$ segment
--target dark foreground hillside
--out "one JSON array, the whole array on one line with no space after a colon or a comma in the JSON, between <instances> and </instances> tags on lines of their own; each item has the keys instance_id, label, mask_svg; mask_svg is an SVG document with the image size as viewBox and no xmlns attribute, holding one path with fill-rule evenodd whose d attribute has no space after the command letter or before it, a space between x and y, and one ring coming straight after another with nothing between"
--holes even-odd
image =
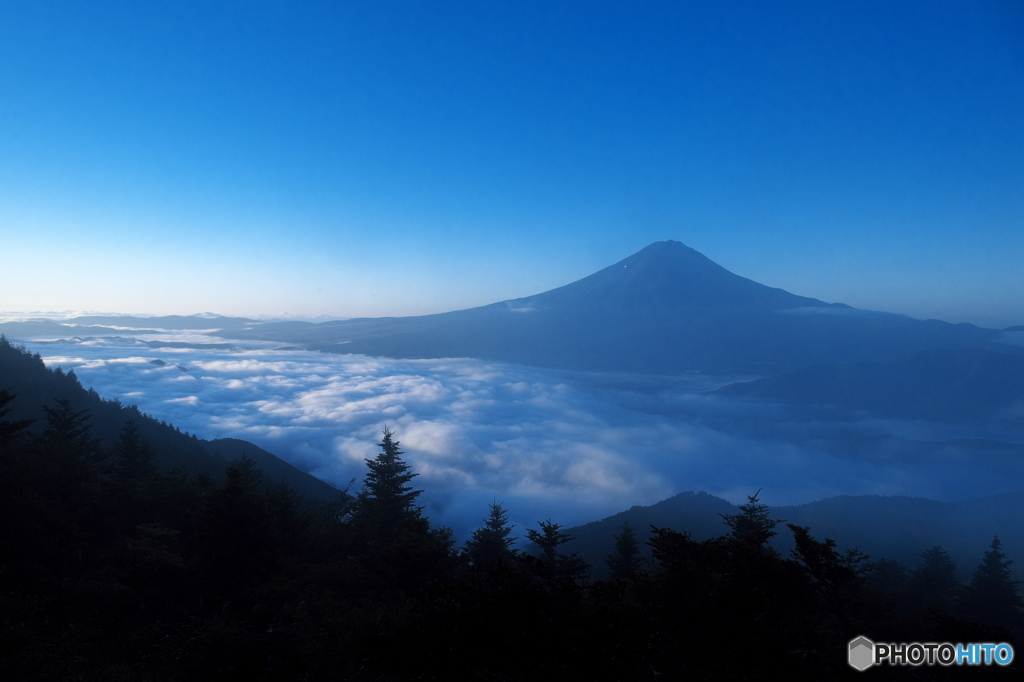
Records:
<instances>
[{"instance_id":1,"label":"dark foreground hillside","mask_svg":"<svg viewBox=\"0 0 1024 682\"><path fill-rule=\"evenodd\" d=\"M139 411L136 406L123 406L119 400L104 400L93 390L83 388L72 370L64 373L61 368L47 369L39 355L27 353L0 336L0 390L5 389L17 395L19 399L8 404L9 418L20 420L33 420L28 431L37 433L44 425L47 407L53 407L56 400L66 400L74 411L87 410L91 418L91 435L104 448L111 448L127 422L132 421L139 433L150 444L157 465L165 470L182 467L191 474L206 473L220 479L228 463L244 454L256 461L269 481L282 479L304 496L317 500L332 500L339 492L332 486L298 469L285 461L249 442L233 439L203 440L192 434L183 433L174 426L157 420Z\"/></svg>"},{"instance_id":2,"label":"dark foreground hillside","mask_svg":"<svg viewBox=\"0 0 1024 682\"><path fill-rule=\"evenodd\" d=\"M832 497L801 505L773 507L774 515L791 523L809 527L822 536L838 539L841 550L856 548L870 555L873 560L895 561L908 568L917 564L922 553L937 545L945 549L956 566L956 577L967 580L994 536L999 536L1004 550L1011 556L1024 557L1024 492L994 495L979 499L948 502L913 497L868 495ZM595 565L592 575L599 578L608 575L601 558L613 551L615 543L613 536L625 524L630 524L641 543L649 539L651 527L686 528L696 540L718 537L723 531L723 517L737 513L737 508L724 499L704 493L684 492L650 506L636 506L603 519L569 529L575 539L566 545ZM770 545L784 555L795 547L791 534L783 533L771 539ZM1013 567L1014 577L1024 577L1024 564L1017 562Z\"/></svg>"},{"instance_id":3,"label":"dark foreground hillside","mask_svg":"<svg viewBox=\"0 0 1024 682\"><path fill-rule=\"evenodd\" d=\"M901 575L897 567L873 564L857 552L842 553L804 527L790 526L796 549L785 557L767 543L780 526L755 498L724 520L723 535L699 541L682 530L657 529L652 539L653 563L639 561L637 541L628 526L618 530L607 581L590 581L586 562L564 549L568 536L551 520L524 531L533 554L521 552L500 503L481 511L482 526L463 547L456 547L447 528L434 528L417 505L418 492L395 435L385 430L375 459L369 460L360 492L306 505L292 486L263 475L255 461L245 456L228 464L220 477L163 469L135 420L126 421L109 447L93 436L105 423L62 397L49 403L34 431L11 410L23 398L3 389L0 401L0 669L11 680L518 680L861 679L846 663L847 642L861 634L878 641L1020 642L1023 606L996 540L968 583L948 579L940 547L921 571ZM869 673L885 679L958 679L966 672L1012 674L1019 666L1007 670L880 668Z\"/></svg>"}]
</instances>

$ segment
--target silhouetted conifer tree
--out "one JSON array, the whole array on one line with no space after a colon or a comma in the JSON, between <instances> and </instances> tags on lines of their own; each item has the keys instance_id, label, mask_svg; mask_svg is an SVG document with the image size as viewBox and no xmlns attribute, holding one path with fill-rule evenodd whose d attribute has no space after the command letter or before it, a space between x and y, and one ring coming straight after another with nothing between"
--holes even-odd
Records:
<instances>
[{"instance_id":1,"label":"silhouetted conifer tree","mask_svg":"<svg viewBox=\"0 0 1024 682\"><path fill-rule=\"evenodd\" d=\"M144 480L156 474L157 470L154 453L150 445L142 436L134 420L129 419L122 429L114 450L114 475L116 479L139 481Z\"/></svg>"},{"instance_id":2,"label":"silhouetted conifer tree","mask_svg":"<svg viewBox=\"0 0 1024 682\"><path fill-rule=\"evenodd\" d=\"M561 531L561 525L554 523L550 520L538 522L541 530L527 529L527 537L540 549L540 555L536 563L541 576L551 581L578 581L584 578L589 566L578 553L567 555L557 549L563 544L572 540L572 536Z\"/></svg>"},{"instance_id":3,"label":"silhouetted conifer tree","mask_svg":"<svg viewBox=\"0 0 1024 682\"><path fill-rule=\"evenodd\" d=\"M616 542L614 551L604 560L611 572L609 577L613 580L631 580L636 578L643 572L643 559L638 541L630 523L626 521L623 525L620 533L613 536Z\"/></svg>"},{"instance_id":4,"label":"silhouetted conifer tree","mask_svg":"<svg viewBox=\"0 0 1024 682\"><path fill-rule=\"evenodd\" d=\"M911 572L910 591L911 604L916 608L922 609L927 608L948 612L958 601L961 589L961 585L956 576L956 565L946 550L940 546L934 546L921 554L921 563Z\"/></svg>"},{"instance_id":5,"label":"silhouetted conifer tree","mask_svg":"<svg viewBox=\"0 0 1024 682\"><path fill-rule=\"evenodd\" d=\"M422 508L415 505L415 501L422 491L415 490L408 484L418 474L411 472L408 464L402 459L398 441L394 440L392 431L385 427L382 440L379 444L381 451L375 459L365 460L369 470L364 480L363 490L359 493L353 509L353 518L358 524L370 526L372 532L393 536L397 534L408 524L422 520L421 514Z\"/></svg>"},{"instance_id":6,"label":"silhouetted conifer tree","mask_svg":"<svg viewBox=\"0 0 1024 682\"><path fill-rule=\"evenodd\" d=\"M865 578L870 572L872 566L867 556L854 548L844 553L836 551L836 542L827 538L823 543L810 536L809 528L788 524L794 536L795 547L792 551L792 557L802 565L811 578L819 594L819 603L840 622L846 634L853 636L856 625L859 621L857 613L863 607Z\"/></svg>"},{"instance_id":7,"label":"silhouetted conifer tree","mask_svg":"<svg viewBox=\"0 0 1024 682\"><path fill-rule=\"evenodd\" d=\"M89 410L74 411L69 400L57 399L55 407L45 406L47 426L37 438L37 447L52 457L62 461L79 460L93 461L97 458L99 451L99 440L90 437L91 425L87 423L89 418Z\"/></svg>"},{"instance_id":8,"label":"silhouetted conifer tree","mask_svg":"<svg viewBox=\"0 0 1024 682\"><path fill-rule=\"evenodd\" d=\"M206 544L205 551L217 579L229 582L239 569L262 570L268 557L271 543L271 531L269 527L269 514L263 495L263 484L262 475L254 460L243 454L241 458L232 461L225 470L225 480L220 487L208 500L204 528Z\"/></svg>"},{"instance_id":9,"label":"silhouetted conifer tree","mask_svg":"<svg viewBox=\"0 0 1024 682\"><path fill-rule=\"evenodd\" d=\"M313 522L313 517L304 507L304 498L289 484L282 478L276 485L270 487L265 493L266 504L272 519L275 535L274 539L276 544L294 551L301 547L301 543L308 534Z\"/></svg>"},{"instance_id":10,"label":"silhouetted conifer tree","mask_svg":"<svg viewBox=\"0 0 1024 682\"><path fill-rule=\"evenodd\" d=\"M869 583L876 589L880 590L888 595L890 599L894 596L901 595L906 591L908 576L906 568L898 561L886 559L875 560Z\"/></svg>"},{"instance_id":11,"label":"silhouetted conifer tree","mask_svg":"<svg viewBox=\"0 0 1024 682\"><path fill-rule=\"evenodd\" d=\"M402 458L399 443L389 429L385 428L377 458L365 460L369 470L364 480L363 488L352 505L349 523L354 542L352 555L356 560L355 568L364 573L365 586L371 589L395 589L416 590L433 581L445 579L450 574L454 557L454 543L451 529L446 527L431 530L429 521L415 501L422 491L415 490L408 484L416 475Z\"/></svg>"},{"instance_id":12,"label":"silhouetted conifer tree","mask_svg":"<svg viewBox=\"0 0 1024 682\"><path fill-rule=\"evenodd\" d=\"M490 512L483 527L474 531L471 538L466 542L464 550L465 555L475 568L486 569L501 563L511 564L517 553L511 548L517 538L510 536L513 527L507 524L508 514L503 508L501 504L495 502L490 505Z\"/></svg>"},{"instance_id":13,"label":"silhouetted conifer tree","mask_svg":"<svg viewBox=\"0 0 1024 682\"><path fill-rule=\"evenodd\" d=\"M740 513L731 515L720 515L731 529L730 537L742 545L751 548L757 548L764 547L771 538L777 534L773 528L784 520L771 519L768 512L768 506L759 502L758 494L762 491L758 490L753 496L748 496L748 503L739 506Z\"/></svg>"},{"instance_id":14,"label":"silhouetted conifer tree","mask_svg":"<svg viewBox=\"0 0 1024 682\"><path fill-rule=\"evenodd\" d=\"M10 390L4 389L0 389L0 449L17 438L25 429L32 424L34 420L9 420L5 419L6 415L11 411L6 407L16 396Z\"/></svg>"},{"instance_id":15,"label":"silhouetted conifer tree","mask_svg":"<svg viewBox=\"0 0 1024 682\"><path fill-rule=\"evenodd\" d=\"M1017 589L1020 581L1014 580L1010 568L1012 562L1002 550L1001 542L997 536L992 539L991 545L963 592L963 613L972 620L1016 630L1024 631L1024 603Z\"/></svg>"}]
</instances>

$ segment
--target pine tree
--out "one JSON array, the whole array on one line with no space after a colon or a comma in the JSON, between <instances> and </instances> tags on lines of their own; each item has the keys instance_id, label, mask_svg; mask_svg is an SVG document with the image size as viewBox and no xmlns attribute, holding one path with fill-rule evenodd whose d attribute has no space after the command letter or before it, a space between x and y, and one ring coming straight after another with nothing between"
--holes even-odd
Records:
<instances>
[{"instance_id":1,"label":"pine tree","mask_svg":"<svg viewBox=\"0 0 1024 682\"><path fill-rule=\"evenodd\" d=\"M1021 582L1013 579L1010 567L1012 562L1002 550L1001 540L996 535L963 593L963 611L966 616L974 620L1013 629L1024 629L1024 601L1016 588Z\"/></svg>"},{"instance_id":2,"label":"pine tree","mask_svg":"<svg viewBox=\"0 0 1024 682\"><path fill-rule=\"evenodd\" d=\"M760 503L758 496L761 491L760 489L752 496L748 496L748 503L738 506L741 513L732 515L720 515L731 529L730 537L742 546L753 548L762 548L776 533L773 528L784 520L771 519L768 513L768 506Z\"/></svg>"},{"instance_id":3,"label":"pine tree","mask_svg":"<svg viewBox=\"0 0 1024 682\"><path fill-rule=\"evenodd\" d=\"M869 581L872 587L881 591L888 596L891 601L902 597L907 588L908 574L906 567L897 561L882 558L874 562Z\"/></svg>"},{"instance_id":4,"label":"pine tree","mask_svg":"<svg viewBox=\"0 0 1024 682\"><path fill-rule=\"evenodd\" d=\"M0 389L0 447L12 442L21 435L21 432L33 423L34 420L10 420L4 419L10 410L5 406L16 397L10 390L4 389Z\"/></svg>"},{"instance_id":5,"label":"pine tree","mask_svg":"<svg viewBox=\"0 0 1024 682\"><path fill-rule=\"evenodd\" d=\"M52 538L58 537L68 556L74 556L76 561L82 557L87 538L79 529L95 515L100 483L100 474L97 466L101 453L98 440L90 437L89 410L74 410L69 400L59 398L55 407L43 406L46 413L46 426L42 433L34 435L31 450L32 469L31 476L39 483L36 489L53 511L59 511L67 522L60 530L54 529Z\"/></svg>"},{"instance_id":6,"label":"pine tree","mask_svg":"<svg viewBox=\"0 0 1024 682\"><path fill-rule=\"evenodd\" d=\"M114 450L114 475L118 480L129 481L141 481L151 477L157 472L154 453L150 445L142 436L134 420L130 418L125 424L120 434Z\"/></svg>"},{"instance_id":7,"label":"pine tree","mask_svg":"<svg viewBox=\"0 0 1024 682\"><path fill-rule=\"evenodd\" d=\"M422 521L422 508L415 505L415 501L422 491L413 489L409 484L417 474L411 472L408 464L402 459L398 441L393 440L393 433L385 426L382 441L378 444L381 451L375 459L365 460L369 470L364 479L363 489L359 494L353 509L353 520L375 533L380 533L393 537L409 524Z\"/></svg>"},{"instance_id":8,"label":"pine tree","mask_svg":"<svg viewBox=\"0 0 1024 682\"><path fill-rule=\"evenodd\" d=\"M507 525L508 515L500 503L494 502L490 506L490 512L484 526L474 531L471 538L465 543L464 554L475 568L486 569L502 563L511 564L517 553L511 548L517 538L510 537L513 526Z\"/></svg>"},{"instance_id":9,"label":"pine tree","mask_svg":"<svg viewBox=\"0 0 1024 682\"><path fill-rule=\"evenodd\" d=\"M613 535L616 542L614 551L605 560L610 572L610 578L614 581L635 579L643 572L643 557L641 556L639 543L629 521L625 521L619 534Z\"/></svg>"},{"instance_id":10,"label":"pine tree","mask_svg":"<svg viewBox=\"0 0 1024 682\"><path fill-rule=\"evenodd\" d=\"M365 459L369 470L364 479L363 488L352 505L348 523L351 533L349 555L353 563L347 570L359 573L366 582L361 583L363 589L376 590L416 591L429 584L445 580L451 573L455 559L453 531L446 527L431 529L429 521L415 503L422 491L413 489L409 484L416 475L402 458L399 443L389 429L385 428L379 446L382 450L375 459Z\"/></svg>"},{"instance_id":11,"label":"pine tree","mask_svg":"<svg viewBox=\"0 0 1024 682\"><path fill-rule=\"evenodd\" d=\"M792 558L802 566L812 581L822 606L839 620L846 632L853 632L853 615L863 603L866 578L871 573L872 565L868 557L855 548L840 554L836 549L836 542L828 537L823 543L810 536L809 528L787 524L793 533L795 546L791 553Z\"/></svg>"},{"instance_id":12,"label":"pine tree","mask_svg":"<svg viewBox=\"0 0 1024 682\"><path fill-rule=\"evenodd\" d=\"M92 427L88 424L89 410L74 411L69 400L57 398L55 407L44 406L47 424L46 428L36 439L37 447L53 458L59 461L92 461L99 455L99 440L91 438L89 433Z\"/></svg>"},{"instance_id":13,"label":"pine tree","mask_svg":"<svg viewBox=\"0 0 1024 682\"><path fill-rule=\"evenodd\" d=\"M930 608L941 611L947 611L959 600L961 585L956 576L956 565L946 550L940 546L934 546L921 554L921 563L912 572L909 586L911 606L920 609Z\"/></svg>"},{"instance_id":14,"label":"pine tree","mask_svg":"<svg viewBox=\"0 0 1024 682\"><path fill-rule=\"evenodd\" d=\"M205 541L205 552L210 564L212 576L223 584L234 579L235 572L243 570L262 570L270 557L271 530L269 526L269 514L263 493L264 485L262 474L254 460L243 453L240 458L233 460L225 470L225 479L219 488L208 497L205 523L202 531Z\"/></svg>"},{"instance_id":15,"label":"pine tree","mask_svg":"<svg viewBox=\"0 0 1024 682\"><path fill-rule=\"evenodd\" d=\"M536 545L541 552L536 563L540 575L550 582L577 581L582 580L589 566L578 553L567 555L558 550L559 546L574 539L570 535L561 531L561 525L554 523L550 520L538 522L541 530L527 529L527 538Z\"/></svg>"}]
</instances>

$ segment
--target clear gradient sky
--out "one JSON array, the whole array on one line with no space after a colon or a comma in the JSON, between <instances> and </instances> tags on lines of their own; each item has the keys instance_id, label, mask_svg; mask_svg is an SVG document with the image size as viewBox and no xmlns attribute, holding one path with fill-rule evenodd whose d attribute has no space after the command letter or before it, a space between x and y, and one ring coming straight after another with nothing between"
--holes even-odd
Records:
<instances>
[{"instance_id":1,"label":"clear gradient sky","mask_svg":"<svg viewBox=\"0 0 1024 682\"><path fill-rule=\"evenodd\" d=\"M12 2L4 3L0 27L0 310L77 310L159 313L394 315L439 312L537 293L585 276L660 239L678 239L738 274L803 295L863 307L998 327L1024 323L1024 6L1018 0L801 2L301 2Z\"/></svg>"}]
</instances>

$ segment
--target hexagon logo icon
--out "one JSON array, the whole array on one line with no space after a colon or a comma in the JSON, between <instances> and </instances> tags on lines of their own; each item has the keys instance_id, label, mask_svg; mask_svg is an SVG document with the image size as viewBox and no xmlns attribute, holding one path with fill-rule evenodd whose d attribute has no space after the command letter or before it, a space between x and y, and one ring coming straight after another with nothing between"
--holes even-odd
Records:
<instances>
[{"instance_id":1,"label":"hexagon logo icon","mask_svg":"<svg viewBox=\"0 0 1024 682\"><path fill-rule=\"evenodd\" d=\"M872 666L874 662L874 643L862 635L849 642L848 653L848 659L849 665L859 671L863 671Z\"/></svg>"}]
</instances>

